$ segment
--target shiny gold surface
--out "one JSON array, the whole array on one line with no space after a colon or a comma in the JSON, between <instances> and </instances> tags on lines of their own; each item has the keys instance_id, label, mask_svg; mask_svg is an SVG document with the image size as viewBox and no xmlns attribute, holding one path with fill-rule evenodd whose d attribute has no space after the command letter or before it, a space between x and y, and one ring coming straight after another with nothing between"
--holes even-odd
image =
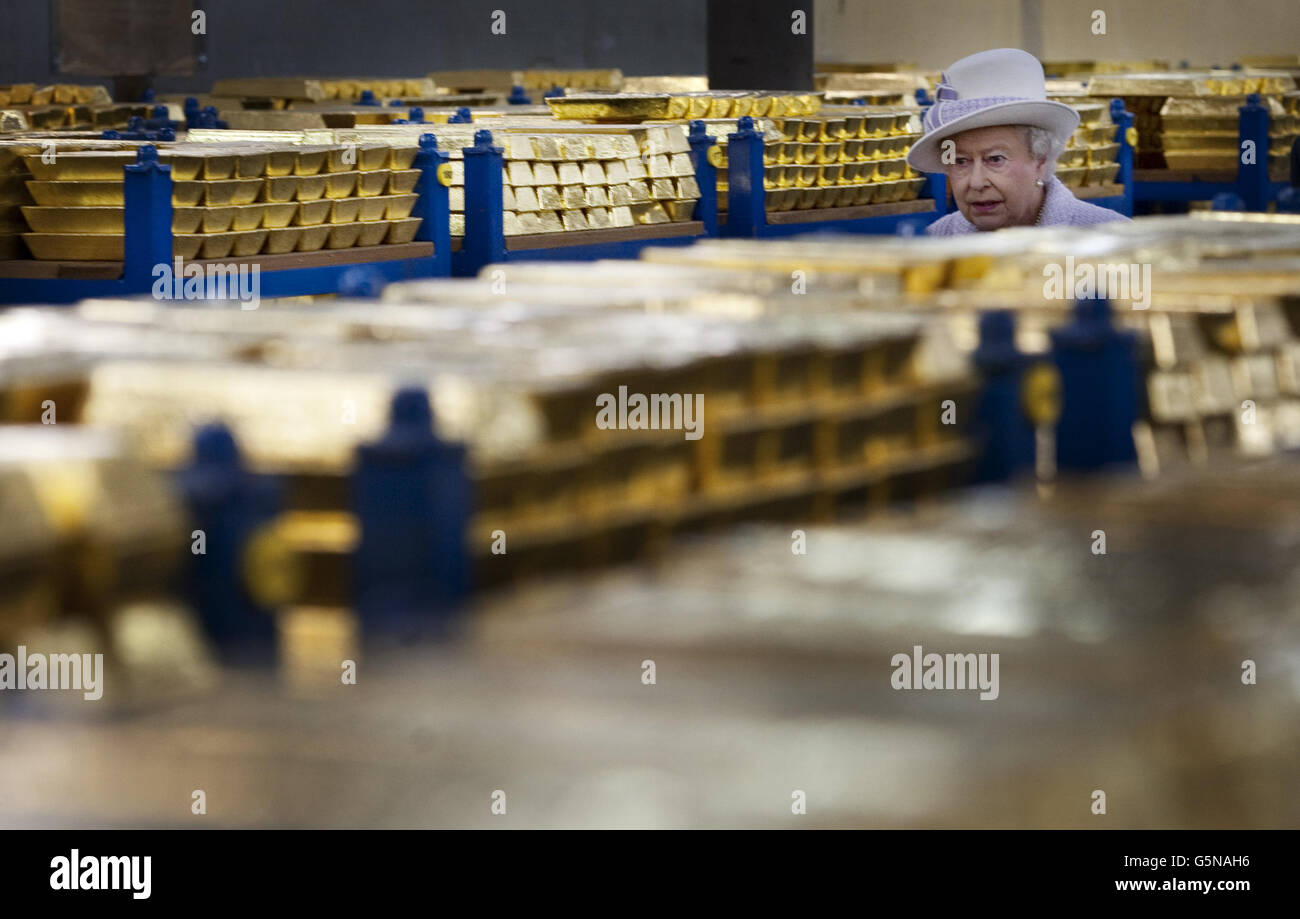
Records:
<instances>
[{"instance_id":1,"label":"shiny gold surface","mask_svg":"<svg viewBox=\"0 0 1300 919\"><path fill-rule=\"evenodd\" d=\"M202 234L180 234L174 233L172 239L173 256L188 260L198 258L206 237Z\"/></svg>"},{"instance_id":2,"label":"shiny gold surface","mask_svg":"<svg viewBox=\"0 0 1300 919\"><path fill-rule=\"evenodd\" d=\"M363 225L359 223L332 225L325 246L330 249L348 248L356 244Z\"/></svg>"},{"instance_id":3,"label":"shiny gold surface","mask_svg":"<svg viewBox=\"0 0 1300 919\"><path fill-rule=\"evenodd\" d=\"M383 195L389 183L389 172L376 170L359 174L356 184L356 192L359 196L366 197Z\"/></svg>"},{"instance_id":4,"label":"shiny gold surface","mask_svg":"<svg viewBox=\"0 0 1300 919\"><path fill-rule=\"evenodd\" d=\"M327 200L317 200L292 205L296 210L295 224L301 226L315 226L325 223L328 219L333 203Z\"/></svg>"},{"instance_id":5,"label":"shiny gold surface","mask_svg":"<svg viewBox=\"0 0 1300 919\"><path fill-rule=\"evenodd\" d=\"M389 232L389 224L385 221L378 221L373 223L365 223L359 224L360 229L355 244L359 246L371 246L381 244Z\"/></svg>"},{"instance_id":6,"label":"shiny gold surface","mask_svg":"<svg viewBox=\"0 0 1300 919\"><path fill-rule=\"evenodd\" d=\"M371 171L386 168L394 150L389 145L372 144L359 146L357 153L357 169L363 171Z\"/></svg>"},{"instance_id":7,"label":"shiny gold surface","mask_svg":"<svg viewBox=\"0 0 1300 919\"><path fill-rule=\"evenodd\" d=\"M247 235L227 232L215 234L204 234L201 238L199 257L206 259L223 258L230 256L237 237Z\"/></svg>"},{"instance_id":8,"label":"shiny gold surface","mask_svg":"<svg viewBox=\"0 0 1300 919\"><path fill-rule=\"evenodd\" d=\"M267 240L269 231L264 229L245 232L240 232L229 234L233 237L231 254L237 257L246 257L258 254Z\"/></svg>"},{"instance_id":9,"label":"shiny gold surface","mask_svg":"<svg viewBox=\"0 0 1300 919\"><path fill-rule=\"evenodd\" d=\"M203 191L207 206L245 205L253 203L257 198L265 181L277 181L258 179L236 179L223 181L211 181L199 184ZM174 201L176 193L174 184Z\"/></svg>"},{"instance_id":10,"label":"shiny gold surface","mask_svg":"<svg viewBox=\"0 0 1300 919\"><path fill-rule=\"evenodd\" d=\"M262 226L267 208L273 205L259 204L232 206L229 209L231 213L231 221L228 228L238 231L247 231L257 229ZM205 221L205 232L221 231L215 228L208 229Z\"/></svg>"},{"instance_id":11,"label":"shiny gold surface","mask_svg":"<svg viewBox=\"0 0 1300 919\"><path fill-rule=\"evenodd\" d=\"M390 179L387 193L391 195L405 195L413 192L421 174L420 170L404 170L400 171L391 171Z\"/></svg>"},{"instance_id":12,"label":"shiny gold surface","mask_svg":"<svg viewBox=\"0 0 1300 919\"><path fill-rule=\"evenodd\" d=\"M391 200L387 196L354 199L358 205L356 214L353 219L368 223L385 219L391 206Z\"/></svg>"},{"instance_id":13,"label":"shiny gold surface","mask_svg":"<svg viewBox=\"0 0 1300 919\"><path fill-rule=\"evenodd\" d=\"M302 176L316 175L324 168L328 152L324 150L298 152L292 162L292 174ZM286 175L291 173L285 170L277 163L276 172L268 172L268 175Z\"/></svg>"},{"instance_id":14,"label":"shiny gold surface","mask_svg":"<svg viewBox=\"0 0 1300 919\"><path fill-rule=\"evenodd\" d=\"M332 174L321 174L316 176L294 177L295 187L294 195L295 199L301 202L316 200L324 197L328 186L328 180L332 178Z\"/></svg>"},{"instance_id":15,"label":"shiny gold surface","mask_svg":"<svg viewBox=\"0 0 1300 919\"><path fill-rule=\"evenodd\" d=\"M283 254L291 252L297 248L302 232L302 228L296 227L279 228L269 229L264 251L268 254Z\"/></svg>"},{"instance_id":16,"label":"shiny gold surface","mask_svg":"<svg viewBox=\"0 0 1300 919\"><path fill-rule=\"evenodd\" d=\"M112 151L72 151L60 153L56 147L53 162L47 162L45 153L25 155L23 159L31 175L39 181L122 181L124 167L136 163L137 156L134 150ZM162 163L171 166L173 181L192 181L201 176L205 163L205 157L167 155L163 152L159 158ZM213 155L213 168L218 171L233 169L233 158Z\"/></svg>"},{"instance_id":17,"label":"shiny gold surface","mask_svg":"<svg viewBox=\"0 0 1300 919\"><path fill-rule=\"evenodd\" d=\"M281 229L292 224L298 215L299 205L289 200L289 203L269 204L261 204L261 225L273 230Z\"/></svg>"},{"instance_id":18,"label":"shiny gold surface","mask_svg":"<svg viewBox=\"0 0 1300 919\"><path fill-rule=\"evenodd\" d=\"M363 199L355 198L333 200L329 219L329 223L336 224L353 223L357 221L361 208Z\"/></svg>"},{"instance_id":19,"label":"shiny gold surface","mask_svg":"<svg viewBox=\"0 0 1300 919\"><path fill-rule=\"evenodd\" d=\"M121 235L123 231L123 207L60 207L24 206L21 210L32 231L37 233L60 234L100 234ZM174 224L184 218L174 218Z\"/></svg>"},{"instance_id":20,"label":"shiny gold surface","mask_svg":"<svg viewBox=\"0 0 1300 919\"><path fill-rule=\"evenodd\" d=\"M357 186L357 178L361 173L354 171L331 174L325 177L324 190L324 197L333 199L344 198L352 195ZM377 173L381 176L385 173Z\"/></svg>"},{"instance_id":21,"label":"shiny gold surface","mask_svg":"<svg viewBox=\"0 0 1300 919\"><path fill-rule=\"evenodd\" d=\"M303 227L298 244L298 251L309 252L320 250L324 245L334 227L328 223Z\"/></svg>"},{"instance_id":22,"label":"shiny gold surface","mask_svg":"<svg viewBox=\"0 0 1300 919\"><path fill-rule=\"evenodd\" d=\"M21 235L36 259L78 261L120 261L123 257L124 236L101 234L47 233L29 232Z\"/></svg>"}]
</instances>

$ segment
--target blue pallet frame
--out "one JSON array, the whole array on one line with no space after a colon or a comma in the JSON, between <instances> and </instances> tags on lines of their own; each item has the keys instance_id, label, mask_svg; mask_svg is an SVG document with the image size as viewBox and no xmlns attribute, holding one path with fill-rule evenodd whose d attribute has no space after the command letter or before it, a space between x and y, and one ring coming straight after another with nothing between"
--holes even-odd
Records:
<instances>
[{"instance_id":1,"label":"blue pallet frame","mask_svg":"<svg viewBox=\"0 0 1300 919\"><path fill-rule=\"evenodd\" d=\"M1239 154L1242 144L1248 141L1253 142L1255 150L1254 163L1244 164L1238 154L1236 178L1230 182L1184 181L1143 181L1135 183L1134 195L1136 203L1186 203L1212 200L1218 194L1234 194L1240 197L1247 211L1263 212L1290 183L1271 181L1268 172L1270 119L1267 106L1262 103L1259 94L1250 94L1245 104L1239 107Z\"/></svg>"},{"instance_id":2,"label":"blue pallet frame","mask_svg":"<svg viewBox=\"0 0 1300 919\"><path fill-rule=\"evenodd\" d=\"M53 278L0 278L0 304L70 304L86 298L149 294L155 285L155 265L173 266L171 167L159 162L156 147L147 144L138 149L136 163L124 166L124 254L122 275L117 278L93 279ZM422 135L413 168L423 171L415 188L418 198L411 216L423 218L414 241L433 243L433 255L426 257L366 261L354 259L363 249L336 250L345 257L338 264L293 268L269 268L262 262L259 272L260 298L336 293L345 274L359 268L384 281L449 276L451 260L448 189L450 170L448 154L437 149L434 135Z\"/></svg>"}]
</instances>

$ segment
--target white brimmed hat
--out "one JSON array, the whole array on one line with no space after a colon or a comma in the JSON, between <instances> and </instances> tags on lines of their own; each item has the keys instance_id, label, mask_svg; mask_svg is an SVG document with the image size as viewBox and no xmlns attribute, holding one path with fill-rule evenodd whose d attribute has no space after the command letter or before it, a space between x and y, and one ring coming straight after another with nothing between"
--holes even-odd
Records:
<instances>
[{"instance_id":1,"label":"white brimmed hat","mask_svg":"<svg viewBox=\"0 0 1300 919\"><path fill-rule=\"evenodd\" d=\"M1063 146L1079 123L1079 114L1067 105L1046 99L1044 74L1041 63L1032 55L1020 49L995 49L968 56L954 63L942 74L935 101L925 114L923 121L924 134L910 149L906 160L914 170L933 173L945 170L939 154L942 141L964 131L985 127L1011 125L1029 125L1046 129Z\"/></svg>"}]
</instances>

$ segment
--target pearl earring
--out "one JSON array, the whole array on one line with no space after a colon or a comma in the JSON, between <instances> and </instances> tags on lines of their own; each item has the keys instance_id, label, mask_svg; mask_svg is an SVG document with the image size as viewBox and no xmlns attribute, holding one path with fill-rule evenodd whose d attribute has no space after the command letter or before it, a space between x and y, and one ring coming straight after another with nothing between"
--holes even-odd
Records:
<instances>
[{"instance_id":1,"label":"pearl earring","mask_svg":"<svg viewBox=\"0 0 1300 919\"><path fill-rule=\"evenodd\" d=\"M1045 183L1040 179L1036 181L1036 185L1039 187L1043 187Z\"/></svg>"}]
</instances>

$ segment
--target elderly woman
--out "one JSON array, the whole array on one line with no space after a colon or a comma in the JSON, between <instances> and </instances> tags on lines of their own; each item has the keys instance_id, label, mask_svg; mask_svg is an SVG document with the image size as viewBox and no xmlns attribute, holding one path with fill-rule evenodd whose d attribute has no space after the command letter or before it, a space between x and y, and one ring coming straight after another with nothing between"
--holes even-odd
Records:
<instances>
[{"instance_id":1,"label":"elderly woman","mask_svg":"<svg viewBox=\"0 0 1300 919\"><path fill-rule=\"evenodd\" d=\"M926 229L930 235L954 235L1019 226L1088 226L1127 218L1117 212L1078 200L1054 174L1055 163L1080 120L1077 112L1063 104L1047 100L1042 66L1032 54L1016 49L998 49L979 53L957 61L944 73L933 104L923 119L924 134L908 152L908 162L917 171L945 173L958 211L938 219Z\"/></svg>"}]
</instances>

